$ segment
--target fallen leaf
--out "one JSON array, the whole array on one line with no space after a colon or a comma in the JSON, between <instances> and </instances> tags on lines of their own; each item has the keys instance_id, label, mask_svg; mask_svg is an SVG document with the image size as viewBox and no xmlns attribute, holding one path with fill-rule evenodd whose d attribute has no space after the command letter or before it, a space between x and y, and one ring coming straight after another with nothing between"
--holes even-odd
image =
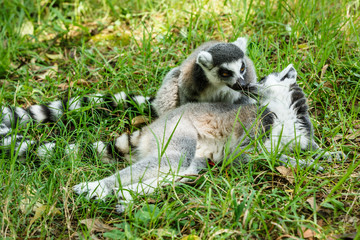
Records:
<instances>
[{"instance_id":1,"label":"fallen leaf","mask_svg":"<svg viewBox=\"0 0 360 240\"><path fill-rule=\"evenodd\" d=\"M98 219L83 219L85 220L81 220L80 223L86 225L86 226L91 233L94 232L105 232L116 229L117 228L115 228L103 223L103 222Z\"/></svg>"},{"instance_id":2,"label":"fallen leaf","mask_svg":"<svg viewBox=\"0 0 360 240\"><path fill-rule=\"evenodd\" d=\"M327 81L328 82L325 82L323 86L331 89L335 89L334 88L332 84L333 83L331 83Z\"/></svg>"},{"instance_id":3,"label":"fallen leaf","mask_svg":"<svg viewBox=\"0 0 360 240\"><path fill-rule=\"evenodd\" d=\"M29 198L25 198L20 201L19 209L20 207L21 212L26 213L27 211L27 210L31 204L31 202ZM32 207L32 211L34 211L38 208L42 206L42 204L38 202L36 202Z\"/></svg>"},{"instance_id":4,"label":"fallen leaf","mask_svg":"<svg viewBox=\"0 0 360 240\"><path fill-rule=\"evenodd\" d=\"M352 140L356 139L359 135L360 137L360 130L356 131L357 132L354 132L350 130L348 136L347 134L346 139Z\"/></svg>"},{"instance_id":5,"label":"fallen leaf","mask_svg":"<svg viewBox=\"0 0 360 240\"><path fill-rule=\"evenodd\" d=\"M61 90L65 90L69 88L69 84L67 83L60 83L62 84L58 84L57 87Z\"/></svg>"},{"instance_id":6,"label":"fallen leaf","mask_svg":"<svg viewBox=\"0 0 360 240\"><path fill-rule=\"evenodd\" d=\"M48 205L44 205L40 204L40 206L35 208L34 210L35 212L34 216L31 220L29 225L31 226L31 225L45 213L47 209L49 209L48 214L49 215L56 215L61 214L60 210L58 209L53 206L49 207Z\"/></svg>"},{"instance_id":7,"label":"fallen leaf","mask_svg":"<svg viewBox=\"0 0 360 240\"><path fill-rule=\"evenodd\" d=\"M305 49L304 50L309 48L309 45L306 43L301 44L297 45L297 48L301 49Z\"/></svg>"},{"instance_id":8,"label":"fallen leaf","mask_svg":"<svg viewBox=\"0 0 360 240\"><path fill-rule=\"evenodd\" d=\"M201 238L195 235L188 235L182 238L180 239L183 240L201 240Z\"/></svg>"},{"instance_id":9,"label":"fallen leaf","mask_svg":"<svg viewBox=\"0 0 360 240\"><path fill-rule=\"evenodd\" d=\"M149 123L149 118L145 116L137 116L133 118L131 122L133 126L138 127L143 124L148 123Z\"/></svg>"},{"instance_id":10,"label":"fallen leaf","mask_svg":"<svg viewBox=\"0 0 360 240\"><path fill-rule=\"evenodd\" d=\"M77 85L88 86L90 85L89 82L83 79L78 79L76 82Z\"/></svg>"},{"instance_id":11,"label":"fallen leaf","mask_svg":"<svg viewBox=\"0 0 360 240\"><path fill-rule=\"evenodd\" d=\"M314 231L310 229L306 229L303 233L303 237L306 239L311 239L309 238L313 239L314 236L315 238L315 233L316 235L315 231Z\"/></svg>"},{"instance_id":12,"label":"fallen leaf","mask_svg":"<svg viewBox=\"0 0 360 240\"><path fill-rule=\"evenodd\" d=\"M69 87L73 87L74 83L75 82L70 82L70 84L67 82L59 84L56 86L61 90L65 90L69 88Z\"/></svg>"},{"instance_id":13,"label":"fallen leaf","mask_svg":"<svg viewBox=\"0 0 360 240\"><path fill-rule=\"evenodd\" d=\"M34 31L34 27L32 22L28 20L26 20L22 25L20 31L20 35L22 36L29 35L33 35Z\"/></svg>"},{"instance_id":14,"label":"fallen leaf","mask_svg":"<svg viewBox=\"0 0 360 240\"><path fill-rule=\"evenodd\" d=\"M340 235L336 235L332 236L334 240L335 239L345 239L349 240L353 239L357 239L359 238L356 238L360 236L360 234L356 233L358 232L352 232L354 233L349 233Z\"/></svg>"},{"instance_id":15,"label":"fallen leaf","mask_svg":"<svg viewBox=\"0 0 360 240\"><path fill-rule=\"evenodd\" d=\"M320 78L321 80L324 76L327 69L329 65L327 64L326 64L322 67L321 71Z\"/></svg>"},{"instance_id":16,"label":"fallen leaf","mask_svg":"<svg viewBox=\"0 0 360 240\"><path fill-rule=\"evenodd\" d=\"M325 223L323 219L319 219L318 218L317 223L320 227L322 227L326 224Z\"/></svg>"},{"instance_id":17,"label":"fallen leaf","mask_svg":"<svg viewBox=\"0 0 360 240\"><path fill-rule=\"evenodd\" d=\"M64 57L61 53L55 54L50 54L46 53L46 55L45 53L46 57L52 60L57 60L65 58Z\"/></svg>"},{"instance_id":18,"label":"fallen leaf","mask_svg":"<svg viewBox=\"0 0 360 240\"><path fill-rule=\"evenodd\" d=\"M58 66L59 65L55 64L54 65L50 67L45 71L41 74L37 75L34 76L39 80L44 80L47 76L51 78L52 77L53 77L57 74L58 70Z\"/></svg>"},{"instance_id":19,"label":"fallen leaf","mask_svg":"<svg viewBox=\"0 0 360 240\"><path fill-rule=\"evenodd\" d=\"M313 197L309 197L306 201L311 207L313 209L317 212L320 208L316 203L315 198Z\"/></svg>"},{"instance_id":20,"label":"fallen leaf","mask_svg":"<svg viewBox=\"0 0 360 240\"><path fill-rule=\"evenodd\" d=\"M305 239L313 240L316 234L317 233L313 230L303 227L300 228L302 229L298 229L298 236ZM319 229L318 230L319 232Z\"/></svg>"},{"instance_id":21,"label":"fallen leaf","mask_svg":"<svg viewBox=\"0 0 360 240\"><path fill-rule=\"evenodd\" d=\"M343 135L337 134L339 135L337 135L332 138L335 142L336 141L343 139Z\"/></svg>"},{"instance_id":22,"label":"fallen leaf","mask_svg":"<svg viewBox=\"0 0 360 240\"><path fill-rule=\"evenodd\" d=\"M283 177L285 177L292 185L294 182L294 176L292 171L291 168L288 168L284 166L279 166L275 168L280 172Z\"/></svg>"}]
</instances>

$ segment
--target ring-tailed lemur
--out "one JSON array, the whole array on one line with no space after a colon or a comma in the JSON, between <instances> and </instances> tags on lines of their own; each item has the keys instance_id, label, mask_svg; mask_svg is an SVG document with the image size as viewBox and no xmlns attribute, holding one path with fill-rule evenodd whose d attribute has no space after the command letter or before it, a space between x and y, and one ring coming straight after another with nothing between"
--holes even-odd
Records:
<instances>
[{"instance_id":1,"label":"ring-tailed lemur","mask_svg":"<svg viewBox=\"0 0 360 240\"><path fill-rule=\"evenodd\" d=\"M212 41L203 44L194 51L180 66L173 69L166 75L160 88L152 104L155 111L160 116L164 113L188 102L211 102L236 103L245 103L249 102L249 98L236 90L250 83L255 83L257 78L254 64L246 54L247 46L247 42L246 38L238 38L235 42L227 43Z\"/></svg>"},{"instance_id":2,"label":"ring-tailed lemur","mask_svg":"<svg viewBox=\"0 0 360 240\"><path fill-rule=\"evenodd\" d=\"M115 174L98 181L81 183L73 187L74 191L78 194L86 194L87 198L103 199L114 191L121 200L122 205L116 206L119 213L125 210L124 204L132 200L133 193L138 194L148 194L164 184L175 181L187 182L186 175L198 174L201 169L206 168L208 158L215 163L223 161L225 156L225 149L235 154L240 154L242 149L253 141L262 141L265 149L273 154L277 148L280 162L294 166L311 166L314 162L293 159L283 154L286 149L291 151L297 147L303 150L318 148L313 139L312 125L308 115L305 95L296 83L296 70L290 65L279 73L274 73L269 75L259 83L251 84L249 89L259 96L257 103L241 104L209 103L190 103L168 112L148 126L143 128L136 133L136 154L132 155L132 165L119 171ZM128 141L125 136L120 143L125 151L128 147Z\"/></svg>"},{"instance_id":3,"label":"ring-tailed lemur","mask_svg":"<svg viewBox=\"0 0 360 240\"><path fill-rule=\"evenodd\" d=\"M173 69L166 75L160 88L154 100L149 99L139 96L132 97L136 103L140 103L149 101L153 110L160 116L166 112L189 102L220 102L232 104L237 103L244 104L253 101L238 90L247 84L256 82L256 72L253 63L246 54L247 42L246 38L238 38L235 42L229 43L225 43L213 41L205 43L196 49L180 66ZM50 121L56 121L63 113L67 103L70 110L76 109L82 106L82 101L89 99L86 98L78 100L71 99L67 102L55 101L47 106L43 105L39 105L31 106L27 111L17 107L14 112L9 108L3 108L4 120L7 126L16 121L25 122L32 118L39 122ZM120 156L121 150L117 144L122 139L115 139L115 141L108 143L100 141L93 144L94 149L102 157L103 161L113 160L113 156ZM126 96L123 92L112 97L105 98L98 96L99 101L107 101L111 107L118 105L119 101L124 101ZM26 144L22 146L21 156L25 154L27 149L31 146L32 141L27 139ZM47 144L47 147L53 148L55 144ZM17 141L21 140L18 136ZM51 152L52 149L47 149ZM21 144L16 143L17 146Z\"/></svg>"},{"instance_id":4,"label":"ring-tailed lemur","mask_svg":"<svg viewBox=\"0 0 360 240\"><path fill-rule=\"evenodd\" d=\"M167 112L187 103L192 102L219 102L231 104L237 103L242 104L246 104L255 101L239 91L243 87L251 83L255 83L257 79L255 68L253 63L250 58L246 55L247 43L247 38L238 38L235 42L227 43L212 41L203 44L194 51L180 66L173 69L166 75L161 86L158 91L155 98L151 103L152 107L158 116L161 116ZM120 144L123 137L119 137L112 142L106 144L100 141L94 144L96 148L97 152L101 153L102 158L107 161L111 160L115 156L123 156L123 146ZM133 146L132 139L129 144Z\"/></svg>"}]
</instances>

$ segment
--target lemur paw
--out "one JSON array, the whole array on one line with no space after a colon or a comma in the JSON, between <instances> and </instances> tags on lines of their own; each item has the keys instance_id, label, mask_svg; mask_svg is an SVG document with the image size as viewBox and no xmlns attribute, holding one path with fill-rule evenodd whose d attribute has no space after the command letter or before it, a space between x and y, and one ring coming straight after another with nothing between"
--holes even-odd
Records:
<instances>
[{"instance_id":1,"label":"lemur paw","mask_svg":"<svg viewBox=\"0 0 360 240\"><path fill-rule=\"evenodd\" d=\"M125 212L126 207L124 205L118 204L115 206L115 211L120 214L124 212Z\"/></svg>"},{"instance_id":2,"label":"lemur paw","mask_svg":"<svg viewBox=\"0 0 360 240\"><path fill-rule=\"evenodd\" d=\"M73 186L73 189L76 194L80 195L85 193L85 198L90 199L92 199L105 200L108 194L109 195L112 191L112 189L108 188L103 182L99 181L96 181L92 182L84 182Z\"/></svg>"},{"instance_id":3,"label":"lemur paw","mask_svg":"<svg viewBox=\"0 0 360 240\"><path fill-rule=\"evenodd\" d=\"M297 167L298 166L303 168L310 167L311 165L312 169L313 169L318 172L323 172L324 170L324 168L315 163L311 160L304 160L300 159L296 160L295 158L290 157L286 155L282 155L279 159L281 165L285 165L295 167Z\"/></svg>"},{"instance_id":4,"label":"lemur paw","mask_svg":"<svg viewBox=\"0 0 360 240\"><path fill-rule=\"evenodd\" d=\"M129 201L123 200L119 200L119 205L118 203L115 207L116 212L120 214L124 212L125 212L126 208L129 203Z\"/></svg>"},{"instance_id":5,"label":"lemur paw","mask_svg":"<svg viewBox=\"0 0 360 240\"><path fill-rule=\"evenodd\" d=\"M320 159L325 160L328 162L339 162L343 161L347 159L347 156L341 151L337 151L333 152L324 152L324 154L317 154L316 156L320 155Z\"/></svg>"}]
</instances>

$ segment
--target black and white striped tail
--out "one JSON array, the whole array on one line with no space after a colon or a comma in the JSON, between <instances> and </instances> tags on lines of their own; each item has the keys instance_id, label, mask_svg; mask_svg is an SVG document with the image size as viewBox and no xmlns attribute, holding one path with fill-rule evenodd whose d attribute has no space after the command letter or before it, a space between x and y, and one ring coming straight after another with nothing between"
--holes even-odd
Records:
<instances>
[{"instance_id":1,"label":"black and white striped tail","mask_svg":"<svg viewBox=\"0 0 360 240\"><path fill-rule=\"evenodd\" d=\"M93 144L93 149L94 147L95 151L102 160L104 162L114 161L116 159L124 159L129 160L129 154L131 150L135 150L139 143L139 139L141 134L141 130L137 130L139 131L136 131L131 134L127 133L123 133L121 136L112 141L108 143L107 143L100 141Z\"/></svg>"},{"instance_id":2,"label":"black and white striped tail","mask_svg":"<svg viewBox=\"0 0 360 240\"><path fill-rule=\"evenodd\" d=\"M5 154L8 156L12 155L16 155L20 159L32 158L34 156L40 159L44 159L51 155L55 150L56 142L41 142L29 139L21 135L16 134L12 134L12 129L7 127L5 124L0 124L0 153ZM71 152L78 151L78 146L75 144L71 144L65 147L65 154L70 155Z\"/></svg>"},{"instance_id":3,"label":"black and white striped tail","mask_svg":"<svg viewBox=\"0 0 360 240\"><path fill-rule=\"evenodd\" d=\"M1 107L0 124L2 123L9 127L14 127L18 125L22 125L32 120L38 123L53 122L58 121L63 114L68 111L72 111L87 106L100 106L109 110L113 110L120 105L126 108L130 106L139 105L146 103L151 104L152 99L139 95L129 95L124 92L121 92L114 95L107 95L97 94L86 97L76 97L68 99L54 101L48 104L40 105L33 105L25 109L20 107Z\"/></svg>"},{"instance_id":4,"label":"black and white striped tail","mask_svg":"<svg viewBox=\"0 0 360 240\"><path fill-rule=\"evenodd\" d=\"M20 135L11 134L11 128L9 128L4 124L0 124L0 152L10 155L11 154L16 155L20 159L25 159L35 156L36 158L43 159L50 157L55 151L57 142L44 142L40 143ZM111 142L107 143L100 141L87 145L87 149L92 153L97 155L99 159L105 163L113 162L118 159L127 158L131 150L137 147L140 134L140 131L137 131L132 134L125 133ZM68 144L65 148L65 155L77 157L84 148L80 144L74 143L76 144Z\"/></svg>"}]
</instances>

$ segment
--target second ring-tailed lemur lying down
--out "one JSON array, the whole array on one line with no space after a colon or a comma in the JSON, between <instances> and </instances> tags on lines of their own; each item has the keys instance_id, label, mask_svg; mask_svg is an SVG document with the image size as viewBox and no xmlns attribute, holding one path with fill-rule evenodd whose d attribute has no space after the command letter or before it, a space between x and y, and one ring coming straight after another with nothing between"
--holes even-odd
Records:
<instances>
[{"instance_id":1,"label":"second ring-tailed lemur lying down","mask_svg":"<svg viewBox=\"0 0 360 240\"><path fill-rule=\"evenodd\" d=\"M309 119L308 110L305 95L296 82L297 73L294 67L290 65L279 73L272 73L258 83L249 84L246 90L258 95L257 103L239 104L209 103L189 103L165 114L148 126L135 133L133 144L136 152L132 156L132 165L121 170L115 174L98 181L81 183L73 187L74 191L79 194L86 194L87 198L105 199L107 195L114 193L119 197L122 204L116 207L119 212L124 211L126 203L132 200L133 193L138 194L149 194L159 187L174 180L183 182L187 181L186 175L198 174L200 170L206 168L208 159L217 164L224 160L225 149L229 150L231 154L240 154L242 150L254 141L263 144L265 151L274 153L276 148L280 162L294 166L305 167L311 166L321 170L321 166L314 166L312 161L296 160L283 153L298 148L302 150L318 149L317 145L313 139L312 125ZM128 149L128 140L124 137L121 142L124 152ZM333 153L339 158L341 154Z\"/></svg>"},{"instance_id":2,"label":"second ring-tailed lemur lying down","mask_svg":"<svg viewBox=\"0 0 360 240\"><path fill-rule=\"evenodd\" d=\"M155 98L151 103L153 109L159 117L168 111L185 104L189 102L220 102L232 104L237 103L245 104L251 101L247 96L236 90L250 83L256 83L256 74L254 66L251 60L247 57L246 52L247 42L246 38L238 38L235 42L229 43L224 43L213 41L205 43L196 49L180 66L173 69L166 75L162 84ZM10 132L10 127L18 122L20 125L32 119L38 122L56 121L61 117L65 110L75 110L89 104L104 104L106 101L109 108L114 108L124 101L128 100L128 96L124 92L111 96L96 95L92 97L72 98L67 101L55 101L47 105L37 105L31 106L26 110L18 107L13 109L6 107L2 107L3 122L5 125L0 126L0 131L4 132L3 146L9 146L14 138L10 136L6 136L5 132ZM116 144L121 139L118 139L108 144L101 141L95 143L93 146L103 159L105 161L111 161L114 155L121 156L121 147ZM16 141L15 146L19 150L18 155L20 157L25 156L32 145L39 144L30 139L25 139L21 136L16 136ZM48 152L52 152L55 147L55 142L50 142L40 146L35 150L40 157L48 156ZM131 100L140 104L145 102L150 99L140 96L132 96ZM77 148L77 144L73 144L68 147L73 150Z\"/></svg>"}]
</instances>

